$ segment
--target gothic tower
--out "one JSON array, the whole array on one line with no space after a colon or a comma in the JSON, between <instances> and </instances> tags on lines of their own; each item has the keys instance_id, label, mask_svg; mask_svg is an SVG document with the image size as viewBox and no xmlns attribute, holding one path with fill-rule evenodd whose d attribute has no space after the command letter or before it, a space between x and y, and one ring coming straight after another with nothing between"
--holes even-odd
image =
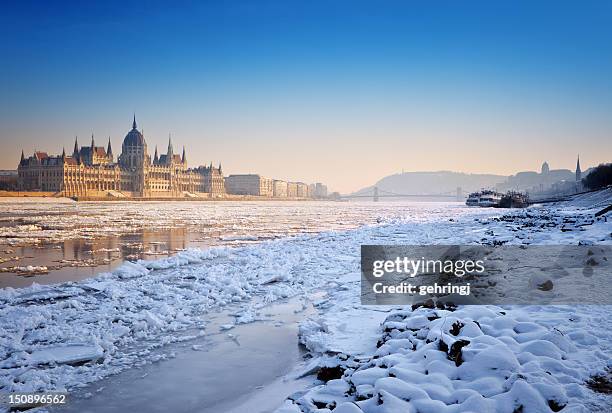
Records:
<instances>
[{"instance_id":1,"label":"gothic tower","mask_svg":"<svg viewBox=\"0 0 612 413\"><path fill-rule=\"evenodd\" d=\"M77 163L80 163L79 149L78 142L78 137L75 137L75 141L74 146L72 157L74 158Z\"/></svg>"},{"instance_id":2,"label":"gothic tower","mask_svg":"<svg viewBox=\"0 0 612 413\"><path fill-rule=\"evenodd\" d=\"M107 156L109 160L109 162L112 162L113 160L113 156L111 144L110 136L109 136L107 148Z\"/></svg>"},{"instance_id":3,"label":"gothic tower","mask_svg":"<svg viewBox=\"0 0 612 413\"><path fill-rule=\"evenodd\" d=\"M167 151L166 162L168 165L172 164L173 160L173 147L171 139L171 135L169 133L169 138Z\"/></svg>"}]
</instances>

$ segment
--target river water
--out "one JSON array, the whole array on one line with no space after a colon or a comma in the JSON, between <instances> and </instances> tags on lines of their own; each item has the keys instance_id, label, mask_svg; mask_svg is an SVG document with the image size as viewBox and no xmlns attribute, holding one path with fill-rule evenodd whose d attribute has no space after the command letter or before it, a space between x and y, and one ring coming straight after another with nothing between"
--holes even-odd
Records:
<instances>
[{"instance_id":1,"label":"river water","mask_svg":"<svg viewBox=\"0 0 612 413\"><path fill-rule=\"evenodd\" d=\"M204 248L217 245L236 245L252 243L304 233L313 233L329 230L344 230L361 226L427 212L433 205L438 207L444 203L410 202L319 202L313 201L291 202L280 201L258 202L78 202L62 199L0 198L0 288L29 286L33 283L46 284L84 279L101 272L111 271L126 260L134 261L140 259L150 260L168 256L188 248ZM447 203L454 208L464 208L460 203Z\"/></svg>"},{"instance_id":2,"label":"river water","mask_svg":"<svg viewBox=\"0 0 612 413\"><path fill-rule=\"evenodd\" d=\"M80 389L71 391L67 405L51 410L63 413L110 413L124 411L156 413L176 412L181 413L212 413L216 412L233 413L265 413L274 411L290 393L304 389L310 383L309 379L294 380L287 377L298 365L303 365L304 348L298 344L298 323L315 312L307 298L295 298L272 304L265 309L266 320L238 326L229 332L219 331L219 326L231 321L230 311L209 315L206 335L197 339L164 347L159 353L172 353L173 357L160 362L133 368Z\"/></svg>"}]
</instances>

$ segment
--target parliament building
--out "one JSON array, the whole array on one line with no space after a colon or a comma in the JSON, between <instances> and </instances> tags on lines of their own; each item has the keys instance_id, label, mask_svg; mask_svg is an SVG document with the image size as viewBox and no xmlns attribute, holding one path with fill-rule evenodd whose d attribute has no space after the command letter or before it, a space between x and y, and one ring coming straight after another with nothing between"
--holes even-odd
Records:
<instances>
[{"instance_id":1,"label":"parliament building","mask_svg":"<svg viewBox=\"0 0 612 413\"><path fill-rule=\"evenodd\" d=\"M59 156L50 156L45 152L36 152L31 156L26 158L22 150L21 158L18 168L18 186L21 191L40 191L53 192L60 196L75 197L195 197L200 196L217 197L225 194L225 184L221 166L215 167L211 165L188 169L186 152L183 147L182 154L175 154L171 139L169 139L167 153L159 155L156 147L153 160L148 153L146 140L142 132L137 129L135 116L132 127L125 137L122 144L121 153L115 161L109 137L107 148L96 146L93 135L90 146L79 147L76 138L72 155L67 155L65 150Z\"/></svg>"}]
</instances>

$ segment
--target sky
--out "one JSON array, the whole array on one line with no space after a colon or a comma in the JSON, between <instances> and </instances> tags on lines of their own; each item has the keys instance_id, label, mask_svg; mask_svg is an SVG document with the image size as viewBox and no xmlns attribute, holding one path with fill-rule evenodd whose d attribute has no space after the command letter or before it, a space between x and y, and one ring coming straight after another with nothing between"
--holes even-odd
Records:
<instances>
[{"instance_id":1,"label":"sky","mask_svg":"<svg viewBox=\"0 0 612 413\"><path fill-rule=\"evenodd\" d=\"M22 149L29 155L36 149L59 154L64 146L70 153L77 135L81 145L89 144L93 132L97 145L105 145L110 136L116 156L135 115L152 154L156 145L164 153L170 133L176 151L186 147L189 165L222 163L224 173L259 173L272 178L327 183L331 189L347 193L372 184L387 175L404 171L447 170L508 175L523 170L538 170L545 159L552 168L574 169L578 153L584 167L612 161L612 2L516 1L252 1L18 2L4 3L0 17L0 169L15 169Z\"/></svg>"}]
</instances>

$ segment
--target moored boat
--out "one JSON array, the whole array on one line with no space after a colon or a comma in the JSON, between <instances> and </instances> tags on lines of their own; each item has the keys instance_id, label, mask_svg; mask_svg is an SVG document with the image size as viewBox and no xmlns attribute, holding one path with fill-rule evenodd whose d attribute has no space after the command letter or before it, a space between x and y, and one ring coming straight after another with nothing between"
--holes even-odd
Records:
<instances>
[{"instance_id":1,"label":"moored boat","mask_svg":"<svg viewBox=\"0 0 612 413\"><path fill-rule=\"evenodd\" d=\"M470 193L467 200L466 201L466 205L469 206L478 206L480 197L480 193L478 192L472 192L474 193Z\"/></svg>"},{"instance_id":2,"label":"moored boat","mask_svg":"<svg viewBox=\"0 0 612 413\"><path fill-rule=\"evenodd\" d=\"M505 208L523 208L529 206L529 199L528 195L518 192L510 191L502 196L501 200L498 207Z\"/></svg>"},{"instance_id":3,"label":"moored boat","mask_svg":"<svg viewBox=\"0 0 612 413\"><path fill-rule=\"evenodd\" d=\"M492 190L481 190L483 191L470 193L466 201L466 205L470 206L489 207L495 207L499 206L502 200L503 195L499 193Z\"/></svg>"},{"instance_id":4,"label":"moored boat","mask_svg":"<svg viewBox=\"0 0 612 413\"><path fill-rule=\"evenodd\" d=\"M500 203L503 195L494 191L486 190L481 192L478 205L481 207L497 207Z\"/></svg>"}]
</instances>

